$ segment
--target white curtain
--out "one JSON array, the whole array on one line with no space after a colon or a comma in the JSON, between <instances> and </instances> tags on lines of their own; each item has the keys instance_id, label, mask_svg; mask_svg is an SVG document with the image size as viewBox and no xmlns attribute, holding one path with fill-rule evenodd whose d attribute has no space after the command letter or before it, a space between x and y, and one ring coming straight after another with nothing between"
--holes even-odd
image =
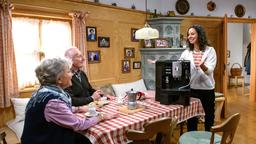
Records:
<instances>
[{"instance_id":1,"label":"white curtain","mask_svg":"<svg viewBox=\"0 0 256 144\"><path fill-rule=\"evenodd\" d=\"M24 18L15 17L13 20L13 30L14 44L16 59L18 78L19 88L31 86L37 83L37 79L34 71L36 67L39 63L41 59L38 52L44 53L45 58L60 57L64 57L64 51L71 46L71 27L69 22L62 21L46 20L28 18Z\"/></svg>"},{"instance_id":2,"label":"white curtain","mask_svg":"<svg viewBox=\"0 0 256 144\"><path fill-rule=\"evenodd\" d=\"M41 35L42 45L42 50L43 50L45 54L45 58L59 57L63 57L66 50L68 48L71 46L71 28L69 22L56 21L48 20L44 20L42 23L42 31ZM50 35L49 32L52 32Z\"/></svg>"},{"instance_id":3,"label":"white curtain","mask_svg":"<svg viewBox=\"0 0 256 144\"><path fill-rule=\"evenodd\" d=\"M34 84L36 80L36 78L34 70L37 65L38 65L39 61L37 57L36 58L37 51L40 45L39 34L39 20L34 19L22 18L13 18L13 28L12 26L13 32L13 36L14 46L16 58L16 64L18 77L18 81L19 87L24 87L25 85Z\"/></svg>"}]
</instances>

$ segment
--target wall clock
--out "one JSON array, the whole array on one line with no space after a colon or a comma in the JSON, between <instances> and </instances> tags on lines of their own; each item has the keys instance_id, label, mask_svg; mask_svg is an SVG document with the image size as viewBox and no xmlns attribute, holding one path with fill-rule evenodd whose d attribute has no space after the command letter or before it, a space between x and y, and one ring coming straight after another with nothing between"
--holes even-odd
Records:
<instances>
[{"instance_id":1,"label":"wall clock","mask_svg":"<svg viewBox=\"0 0 256 144\"><path fill-rule=\"evenodd\" d=\"M179 14L183 15L187 13L189 11L190 5L189 7L189 2L186 0L178 0L175 5L176 10Z\"/></svg>"},{"instance_id":2,"label":"wall clock","mask_svg":"<svg viewBox=\"0 0 256 144\"><path fill-rule=\"evenodd\" d=\"M245 13L245 9L243 5L239 4L237 5L236 6L234 11L236 16L239 17L243 17Z\"/></svg>"}]
</instances>

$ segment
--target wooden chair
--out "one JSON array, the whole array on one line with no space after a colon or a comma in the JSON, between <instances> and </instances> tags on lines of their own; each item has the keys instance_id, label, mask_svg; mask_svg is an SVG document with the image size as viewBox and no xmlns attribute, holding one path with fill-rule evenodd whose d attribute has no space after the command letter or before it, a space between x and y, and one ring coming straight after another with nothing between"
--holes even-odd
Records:
<instances>
[{"instance_id":1,"label":"wooden chair","mask_svg":"<svg viewBox=\"0 0 256 144\"><path fill-rule=\"evenodd\" d=\"M166 118L161 118L156 120L145 123L144 127L144 131L132 130L130 129L126 131L126 135L128 139L134 141L131 143L136 144L153 144L151 143L158 144L170 144L171 140L170 138L172 134L173 129L175 129L171 126L175 125L176 127L176 122L178 121L172 121L172 119L168 117L164 117ZM157 136L156 137L156 138L153 137Z\"/></svg>"},{"instance_id":2,"label":"wooden chair","mask_svg":"<svg viewBox=\"0 0 256 144\"><path fill-rule=\"evenodd\" d=\"M3 131L0 135L0 144L7 144L5 137L6 137L6 133L4 132Z\"/></svg>"},{"instance_id":3,"label":"wooden chair","mask_svg":"<svg viewBox=\"0 0 256 144\"><path fill-rule=\"evenodd\" d=\"M240 114L238 113L236 113L231 116L222 123L218 125L214 126L211 127L211 132L203 131L192 131L184 133L179 139L179 144L210 144L231 144L233 140L240 118ZM221 132L222 134L222 136L218 135L217 132Z\"/></svg>"}]
</instances>

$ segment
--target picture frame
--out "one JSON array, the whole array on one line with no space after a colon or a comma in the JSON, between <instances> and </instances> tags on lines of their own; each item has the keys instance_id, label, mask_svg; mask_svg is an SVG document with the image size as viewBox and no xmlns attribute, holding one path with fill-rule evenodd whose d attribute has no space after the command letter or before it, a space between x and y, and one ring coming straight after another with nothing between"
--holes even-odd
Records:
<instances>
[{"instance_id":1,"label":"picture frame","mask_svg":"<svg viewBox=\"0 0 256 144\"><path fill-rule=\"evenodd\" d=\"M152 40L148 39L150 40L144 40L144 47L147 48L152 48L153 46Z\"/></svg>"},{"instance_id":2,"label":"picture frame","mask_svg":"<svg viewBox=\"0 0 256 144\"><path fill-rule=\"evenodd\" d=\"M98 37L98 47L106 47L104 48L110 47L110 38L108 37Z\"/></svg>"},{"instance_id":3,"label":"picture frame","mask_svg":"<svg viewBox=\"0 0 256 144\"><path fill-rule=\"evenodd\" d=\"M97 41L97 28L95 27L90 26L86 26L86 37L87 41Z\"/></svg>"},{"instance_id":4,"label":"picture frame","mask_svg":"<svg viewBox=\"0 0 256 144\"><path fill-rule=\"evenodd\" d=\"M130 60L121 60L122 72L123 73L130 73L131 69L131 65Z\"/></svg>"},{"instance_id":5,"label":"picture frame","mask_svg":"<svg viewBox=\"0 0 256 144\"><path fill-rule=\"evenodd\" d=\"M155 39L155 47L158 48L167 48L169 43L168 44L168 40L163 38L159 38L161 39Z\"/></svg>"},{"instance_id":6,"label":"picture frame","mask_svg":"<svg viewBox=\"0 0 256 144\"><path fill-rule=\"evenodd\" d=\"M135 39L135 32L139 29L133 28L131 28L131 41L134 42L139 42L139 40L137 39Z\"/></svg>"},{"instance_id":7,"label":"picture frame","mask_svg":"<svg viewBox=\"0 0 256 144\"><path fill-rule=\"evenodd\" d=\"M135 48L130 47L126 47L125 49L124 47L124 58L134 58L135 56Z\"/></svg>"},{"instance_id":8,"label":"picture frame","mask_svg":"<svg viewBox=\"0 0 256 144\"><path fill-rule=\"evenodd\" d=\"M100 63L101 59L101 55L99 50L94 50L96 51L87 51L88 61L89 64L94 63Z\"/></svg>"},{"instance_id":9,"label":"picture frame","mask_svg":"<svg viewBox=\"0 0 256 144\"><path fill-rule=\"evenodd\" d=\"M229 50L227 50L227 58L230 58L230 55L231 51Z\"/></svg>"},{"instance_id":10,"label":"picture frame","mask_svg":"<svg viewBox=\"0 0 256 144\"><path fill-rule=\"evenodd\" d=\"M141 61L134 61L133 64L133 69L141 69Z\"/></svg>"}]
</instances>

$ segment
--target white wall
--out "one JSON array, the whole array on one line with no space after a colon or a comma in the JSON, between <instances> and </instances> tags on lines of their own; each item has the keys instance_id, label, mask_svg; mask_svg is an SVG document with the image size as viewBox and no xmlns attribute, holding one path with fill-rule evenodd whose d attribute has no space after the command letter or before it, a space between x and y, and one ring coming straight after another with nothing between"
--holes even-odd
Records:
<instances>
[{"instance_id":1,"label":"white wall","mask_svg":"<svg viewBox=\"0 0 256 144\"><path fill-rule=\"evenodd\" d=\"M234 63L239 63L242 67L243 65L243 24L233 23L228 23L228 40L227 45L228 49L230 52L230 58L228 58L228 64L229 62L228 69L229 71L230 69Z\"/></svg>"},{"instance_id":2,"label":"white wall","mask_svg":"<svg viewBox=\"0 0 256 144\"><path fill-rule=\"evenodd\" d=\"M227 14L229 18L231 15L236 18L234 11L236 5L238 4L242 4L245 8L245 13L244 18L248 18L248 16L251 16L252 18L256 18L256 0L212 0L212 1L216 3L216 8L215 10L211 12L207 10L207 4L210 0L186 0L188 1L190 5L190 9L186 15L190 15L192 12L196 16L206 16L210 14L212 16L217 16L222 17L226 14ZM180 15L176 12L175 8L175 4L177 0L148 0L148 9L150 9L153 13L154 9L158 9L162 14L166 14L168 10L169 11L175 11L176 15ZM117 6L128 8L131 8L132 4L134 4L138 10L145 10L145 0L99 0L100 3L108 4L115 3L117 4ZM87 1L95 1L93 0L84 0Z\"/></svg>"}]
</instances>

